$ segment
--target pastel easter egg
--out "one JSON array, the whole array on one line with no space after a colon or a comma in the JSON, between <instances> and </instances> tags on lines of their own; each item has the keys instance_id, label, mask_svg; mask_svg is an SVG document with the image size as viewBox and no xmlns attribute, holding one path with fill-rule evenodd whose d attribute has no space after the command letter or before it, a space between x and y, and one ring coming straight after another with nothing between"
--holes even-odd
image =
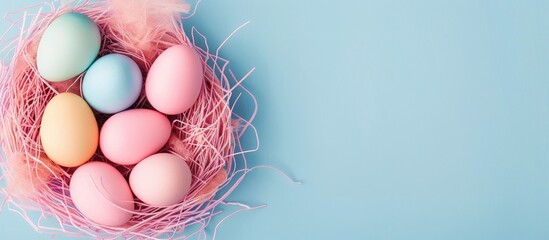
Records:
<instances>
[{"instance_id":1,"label":"pastel easter egg","mask_svg":"<svg viewBox=\"0 0 549 240\"><path fill-rule=\"evenodd\" d=\"M182 113L189 109L196 101L199 95L203 81L203 69L202 62L200 57L193 48L187 45L176 45L162 52L152 65L147 76L145 87L146 94L149 101L156 110L169 115L173 115Z\"/></svg>"},{"instance_id":2,"label":"pastel easter egg","mask_svg":"<svg viewBox=\"0 0 549 240\"><path fill-rule=\"evenodd\" d=\"M83 14L74 12L61 15L52 22L45 30L40 40L37 51L37 66L38 72L44 79L54 82L58 82L68 80L78 75L83 72L90 66L97 56L99 52L101 43L101 34L97 25L89 18Z\"/></svg>"},{"instance_id":3,"label":"pastel easter egg","mask_svg":"<svg viewBox=\"0 0 549 240\"><path fill-rule=\"evenodd\" d=\"M148 204L155 206L167 206L181 202L190 189L192 178L192 174L188 165L183 159L175 155L168 153L158 153L143 160L134 167L130 175L130 186L133 192L139 199Z\"/></svg>"},{"instance_id":4,"label":"pastel easter egg","mask_svg":"<svg viewBox=\"0 0 549 240\"><path fill-rule=\"evenodd\" d=\"M125 110L135 103L139 96L142 88L142 74L137 64L130 58L121 54L108 54L95 61L86 72L82 84L82 92L84 98L92 108L100 112L110 114L116 113Z\"/></svg>"},{"instance_id":5,"label":"pastel easter egg","mask_svg":"<svg viewBox=\"0 0 549 240\"><path fill-rule=\"evenodd\" d=\"M72 93L61 93L52 98L47 104L41 121L40 134L41 143L46 154L53 162L65 167L74 167L79 166L86 162L93 156L97 149L98 145L99 131L95 116L86 102L80 97Z\"/></svg>"},{"instance_id":6,"label":"pastel easter egg","mask_svg":"<svg viewBox=\"0 0 549 240\"><path fill-rule=\"evenodd\" d=\"M100 139L100 147L104 155L111 161L123 165L132 165L157 152L167 143L171 133L171 123L166 116L156 111L147 109L132 109L115 114L106 121L101 130Z\"/></svg>"},{"instance_id":7,"label":"pastel easter egg","mask_svg":"<svg viewBox=\"0 0 549 240\"><path fill-rule=\"evenodd\" d=\"M105 226L116 227L123 225L131 219L134 206L133 196L128 183L120 172L112 166L103 162L89 162L79 167L72 176L70 182L70 192L71 198L75 206L85 217L94 222Z\"/></svg>"}]
</instances>

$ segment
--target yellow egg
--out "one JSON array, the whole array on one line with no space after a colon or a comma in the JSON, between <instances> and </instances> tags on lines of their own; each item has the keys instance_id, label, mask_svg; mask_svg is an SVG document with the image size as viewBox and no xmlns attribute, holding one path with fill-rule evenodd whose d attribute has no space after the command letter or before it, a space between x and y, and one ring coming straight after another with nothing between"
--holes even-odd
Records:
<instances>
[{"instance_id":1,"label":"yellow egg","mask_svg":"<svg viewBox=\"0 0 549 240\"><path fill-rule=\"evenodd\" d=\"M85 101L80 97L71 93L61 93L50 100L45 109L42 119L40 131L41 142L45 152L50 159L61 166L68 167L74 167L82 165L90 159L94 154L98 146L98 137L99 133L97 121L91 109Z\"/></svg>"}]
</instances>

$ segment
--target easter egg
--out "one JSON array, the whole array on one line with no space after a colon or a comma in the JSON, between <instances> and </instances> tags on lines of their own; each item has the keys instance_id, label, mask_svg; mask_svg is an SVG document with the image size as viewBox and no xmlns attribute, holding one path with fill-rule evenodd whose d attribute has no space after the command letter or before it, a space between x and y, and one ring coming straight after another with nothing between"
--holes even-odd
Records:
<instances>
[{"instance_id":1,"label":"easter egg","mask_svg":"<svg viewBox=\"0 0 549 240\"><path fill-rule=\"evenodd\" d=\"M85 73L82 84L82 91L84 99L88 102L91 107L96 110L103 113L111 114L122 111L130 107L139 97L142 87L142 74L137 64L130 58L121 54L108 54L95 61Z\"/></svg>"},{"instance_id":2,"label":"easter egg","mask_svg":"<svg viewBox=\"0 0 549 240\"><path fill-rule=\"evenodd\" d=\"M145 159L136 165L130 174L130 186L133 192L139 199L148 204L155 206L168 206L174 204L180 203L188 192L191 186L192 174L188 165L183 159L175 155L168 153L158 153Z\"/></svg>"},{"instance_id":3,"label":"easter egg","mask_svg":"<svg viewBox=\"0 0 549 240\"><path fill-rule=\"evenodd\" d=\"M122 226L130 220L134 206L133 196L128 183L120 172L112 166L103 162L89 162L79 167L72 176L70 182L70 192L71 198L76 208L81 212L83 216L96 223L112 227Z\"/></svg>"},{"instance_id":4,"label":"easter egg","mask_svg":"<svg viewBox=\"0 0 549 240\"><path fill-rule=\"evenodd\" d=\"M101 130L100 139L100 148L105 156L111 161L123 165L132 165L159 151L167 142L171 134L171 123L166 116L156 111L147 109L131 109L116 114L112 116L106 121Z\"/></svg>"},{"instance_id":5,"label":"easter egg","mask_svg":"<svg viewBox=\"0 0 549 240\"><path fill-rule=\"evenodd\" d=\"M38 73L45 79L49 81L56 82L64 81L75 77L86 70L90 66L97 56L101 45L101 34L97 25L89 18L85 15L80 13L68 13L60 16L53 21L45 30L39 42L36 58Z\"/></svg>"},{"instance_id":6,"label":"easter egg","mask_svg":"<svg viewBox=\"0 0 549 240\"><path fill-rule=\"evenodd\" d=\"M40 137L41 143L46 154L53 162L65 167L75 167L81 165L90 159L94 154L98 147L99 129L94 114L86 102L80 97L72 93L61 93L52 98L47 104L42 117L40 131Z\"/></svg>"},{"instance_id":7,"label":"easter egg","mask_svg":"<svg viewBox=\"0 0 549 240\"><path fill-rule=\"evenodd\" d=\"M157 110L168 115L173 115L182 113L189 109L196 101L199 95L203 81L203 69L202 62L200 57L193 48L187 45L176 45L162 52L159 56L153 63L146 78L145 89L147 97L152 106Z\"/></svg>"}]
</instances>

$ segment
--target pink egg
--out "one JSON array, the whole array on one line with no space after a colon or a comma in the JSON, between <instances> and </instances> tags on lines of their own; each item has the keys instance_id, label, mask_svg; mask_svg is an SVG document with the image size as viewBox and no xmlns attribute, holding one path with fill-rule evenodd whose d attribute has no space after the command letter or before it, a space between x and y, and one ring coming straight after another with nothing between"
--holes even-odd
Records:
<instances>
[{"instance_id":1,"label":"pink egg","mask_svg":"<svg viewBox=\"0 0 549 240\"><path fill-rule=\"evenodd\" d=\"M167 143L171 133L171 123L166 116L156 111L147 109L133 109L121 112L110 117L103 126L100 133L100 148L105 156L111 161L123 165L132 165L157 152Z\"/></svg>"},{"instance_id":2,"label":"pink egg","mask_svg":"<svg viewBox=\"0 0 549 240\"><path fill-rule=\"evenodd\" d=\"M146 94L149 101L156 110L169 115L173 115L182 113L189 109L196 101L199 95L203 81L203 67L200 57L193 48L187 45L177 45L169 48L159 55L152 65L148 73L145 85Z\"/></svg>"},{"instance_id":3,"label":"pink egg","mask_svg":"<svg viewBox=\"0 0 549 240\"><path fill-rule=\"evenodd\" d=\"M72 200L75 206L85 217L94 222L102 225L114 227L123 225L131 219L134 206L133 195L127 182L120 172L110 165L103 162L88 162L77 169L71 178L70 185L70 192Z\"/></svg>"},{"instance_id":4,"label":"pink egg","mask_svg":"<svg viewBox=\"0 0 549 240\"><path fill-rule=\"evenodd\" d=\"M130 175L130 185L134 194L145 203L155 206L168 206L174 204L180 203L188 192L191 186L192 174L186 162L178 156L167 153L158 153L145 159L135 166Z\"/></svg>"}]
</instances>

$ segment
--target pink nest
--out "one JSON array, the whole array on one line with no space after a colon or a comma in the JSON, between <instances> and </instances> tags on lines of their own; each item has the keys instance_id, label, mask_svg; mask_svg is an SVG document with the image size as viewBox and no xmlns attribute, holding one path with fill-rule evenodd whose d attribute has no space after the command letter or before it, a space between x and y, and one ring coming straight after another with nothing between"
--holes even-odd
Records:
<instances>
[{"instance_id":1,"label":"pink nest","mask_svg":"<svg viewBox=\"0 0 549 240\"><path fill-rule=\"evenodd\" d=\"M247 129L251 129L257 138L256 130L250 124L255 115L256 107L255 97L240 84L251 72L238 80L227 67L228 62L216 54L210 54L208 48L202 49L195 45L195 40L206 44L205 37L193 28L190 37L183 32L182 14L189 12L189 5L176 0L150 1L143 0L135 1L113 0L98 2L45 3L25 9L16 20L5 19L12 24L8 33L16 33L16 37L7 40L6 33L2 39L3 53L6 64L0 67L0 139L3 152L0 161L2 172L1 180L5 180L6 186L0 189L4 200L0 202L0 209L6 207L19 213L39 232L49 234L64 234L70 236L108 239L165 238L183 239L191 237L207 239L205 228L214 216L220 213L218 205L235 205L244 210L254 208L238 203L224 201L252 168L248 167L244 154L255 149L246 151L241 147L240 139ZM101 28L103 39L100 55L119 53L129 56L138 64L143 72L147 72L155 58L164 50L173 45L186 44L194 47L201 56L205 69L205 80L197 103L186 113L170 117L173 126L171 139L162 151L176 154L187 161L193 174L193 180L190 192L182 203L166 207L155 207L145 204L136 198L136 209L130 222L122 227L106 227L87 220L74 206L69 195L69 179L75 169L59 167L46 157L39 139L39 133L41 118L48 101L58 93L71 92L80 95L81 75L72 80L59 83L46 82L37 74L36 63L37 45L44 30L54 18L68 12L80 12L91 18ZM234 94L235 90L248 95L253 99L253 114L248 118L243 118L234 113L229 101L238 102L240 95ZM133 108L151 108L143 93ZM90 161L107 161L99 150ZM108 116L95 113L100 125L106 120ZM28 217L29 211L37 211L42 214L37 218ZM116 166L127 177L130 169L123 166ZM190 225L195 230L181 234ZM41 13L45 8L50 13Z\"/></svg>"}]
</instances>

